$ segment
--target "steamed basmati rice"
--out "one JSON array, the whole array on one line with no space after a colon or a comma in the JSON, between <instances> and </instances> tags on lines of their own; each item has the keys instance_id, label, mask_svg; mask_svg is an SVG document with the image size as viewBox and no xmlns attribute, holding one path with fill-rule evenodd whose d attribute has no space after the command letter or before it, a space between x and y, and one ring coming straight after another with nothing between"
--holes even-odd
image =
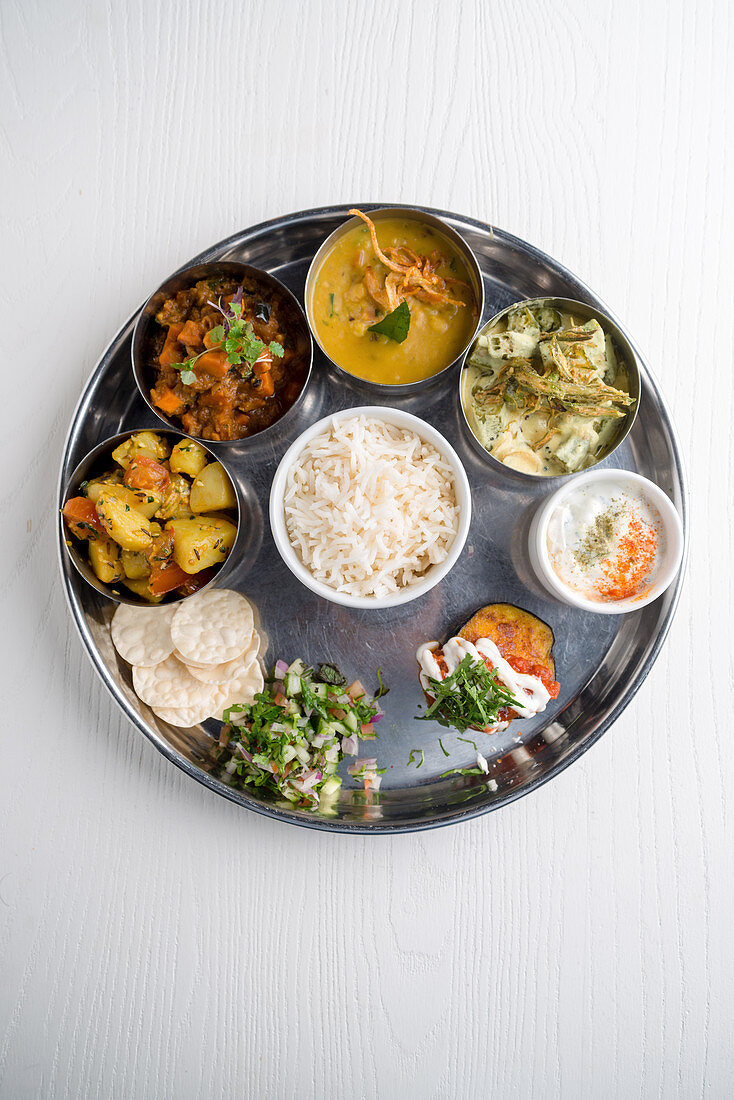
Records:
<instances>
[{"instance_id":1,"label":"steamed basmati rice","mask_svg":"<svg viewBox=\"0 0 734 1100\"><path fill-rule=\"evenodd\" d=\"M364 415L333 421L331 426L305 446L299 460L288 472L284 500L286 527L296 554L316 579L341 593L364 597L385 597L423 577L430 567L445 560L458 529L459 515L451 467L436 449L413 432Z\"/></svg>"}]
</instances>

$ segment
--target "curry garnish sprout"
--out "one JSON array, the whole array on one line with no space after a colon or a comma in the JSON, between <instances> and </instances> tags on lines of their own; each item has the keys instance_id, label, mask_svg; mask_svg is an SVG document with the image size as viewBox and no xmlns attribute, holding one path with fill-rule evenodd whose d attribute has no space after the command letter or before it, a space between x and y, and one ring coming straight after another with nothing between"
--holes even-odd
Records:
<instances>
[{"instance_id":1,"label":"curry garnish sprout","mask_svg":"<svg viewBox=\"0 0 734 1100\"><path fill-rule=\"evenodd\" d=\"M240 286L225 310L220 303L210 303L222 314L223 322L209 331L209 343L214 346L218 345L224 348L230 367L237 368L243 376L251 375L254 364L260 360L271 357L282 358L284 354L283 346L275 340L267 344L255 335L252 323L243 320L243 288ZM197 377L193 369L196 362L211 349L206 347L203 351L181 363L173 364L174 369L180 371L181 380L186 386L194 383Z\"/></svg>"},{"instance_id":2,"label":"curry garnish sprout","mask_svg":"<svg viewBox=\"0 0 734 1100\"><path fill-rule=\"evenodd\" d=\"M433 720L446 727L456 729L463 733L470 728L484 728L497 723L500 709L517 705L517 701L510 691L499 681L496 670L490 670L484 662L467 655L453 672L442 681L429 677L427 692L433 699L423 715L415 716L419 720Z\"/></svg>"}]
</instances>

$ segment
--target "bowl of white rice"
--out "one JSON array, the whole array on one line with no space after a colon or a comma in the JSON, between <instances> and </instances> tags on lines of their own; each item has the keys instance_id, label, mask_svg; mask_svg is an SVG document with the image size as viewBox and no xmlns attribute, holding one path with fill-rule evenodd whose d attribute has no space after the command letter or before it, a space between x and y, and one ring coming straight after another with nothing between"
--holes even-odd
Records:
<instances>
[{"instance_id":1,"label":"bowl of white rice","mask_svg":"<svg viewBox=\"0 0 734 1100\"><path fill-rule=\"evenodd\" d=\"M269 512L272 532L278 551L291 572L310 590L330 601L347 607L381 609L398 606L424 595L446 576L459 558L467 537L471 518L471 497L468 479L457 453L433 426L406 412L375 405L344 410L318 421L299 436L282 458L272 482Z\"/></svg>"}]
</instances>

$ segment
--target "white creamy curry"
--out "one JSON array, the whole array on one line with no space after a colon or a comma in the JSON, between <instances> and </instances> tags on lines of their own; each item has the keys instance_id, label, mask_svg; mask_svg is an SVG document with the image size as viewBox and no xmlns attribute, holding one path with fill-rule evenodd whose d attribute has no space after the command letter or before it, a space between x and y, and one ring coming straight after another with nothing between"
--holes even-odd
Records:
<instances>
[{"instance_id":1,"label":"white creamy curry","mask_svg":"<svg viewBox=\"0 0 734 1100\"><path fill-rule=\"evenodd\" d=\"M468 423L481 445L497 460L518 471L541 476L558 476L591 467L620 430L620 422L634 405L625 366L610 337L595 318L584 322L569 313L559 311L539 300L512 308L479 338L462 375L461 398Z\"/></svg>"}]
</instances>

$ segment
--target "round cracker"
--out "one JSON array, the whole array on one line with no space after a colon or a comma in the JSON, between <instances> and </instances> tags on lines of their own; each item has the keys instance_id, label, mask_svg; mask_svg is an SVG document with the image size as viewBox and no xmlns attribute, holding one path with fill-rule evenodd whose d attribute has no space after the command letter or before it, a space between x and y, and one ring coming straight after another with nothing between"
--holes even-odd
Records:
<instances>
[{"instance_id":1,"label":"round cracker","mask_svg":"<svg viewBox=\"0 0 734 1100\"><path fill-rule=\"evenodd\" d=\"M129 663L141 667L149 667L160 663L170 656L174 647L171 635L171 622L176 609L175 605L148 608L122 604L117 607L113 616L110 629L113 643L120 656Z\"/></svg>"},{"instance_id":2,"label":"round cracker","mask_svg":"<svg viewBox=\"0 0 734 1100\"><path fill-rule=\"evenodd\" d=\"M229 589L215 589L196 594L177 606L171 625L173 643L183 659L197 665L214 665L230 661L245 652L251 641L254 629L254 618L251 606L241 594Z\"/></svg>"},{"instance_id":3,"label":"round cracker","mask_svg":"<svg viewBox=\"0 0 734 1100\"><path fill-rule=\"evenodd\" d=\"M174 646L173 653L184 665L190 668L205 669L209 669L217 666L210 664L202 664L193 661L189 658L185 658Z\"/></svg>"},{"instance_id":4,"label":"round cracker","mask_svg":"<svg viewBox=\"0 0 734 1100\"><path fill-rule=\"evenodd\" d=\"M220 685L226 683L239 674L249 669L256 661L259 648L259 637L255 633L248 649L240 656L221 664L204 668L197 666L188 666L192 676L204 683Z\"/></svg>"},{"instance_id":5,"label":"round cracker","mask_svg":"<svg viewBox=\"0 0 734 1100\"><path fill-rule=\"evenodd\" d=\"M202 683L191 675L187 667L172 655L164 661L152 667L134 666L132 672L134 689L140 700L152 707L162 707L185 708L203 705L213 696L212 685Z\"/></svg>"},{"instance_id":6,"label":"round cracker","mask_svg":"<svg viewBox=\"0 0 734 1100\"><path fill-rule=\"evenodd\" d=\"M215 701L210 715L218 721L224 721L223 712L236 703L249 704L253 702L255 694L263 690L264 682L261 667L257 661L247 669L224 684L215 686Z\"/></svg>"},{"instance_id":7,"label":"round cracker","mask_svg":"<svg viewBox=\"0 0 734 1100\"><path fill-rule=\"evenodd\" d=\"M211 699L206 705L177 708L163 707L152 707L153 712L164 721L174 726L187 728L198 725L210 717L211 705Z\"/></svg>"}]
</instances>

